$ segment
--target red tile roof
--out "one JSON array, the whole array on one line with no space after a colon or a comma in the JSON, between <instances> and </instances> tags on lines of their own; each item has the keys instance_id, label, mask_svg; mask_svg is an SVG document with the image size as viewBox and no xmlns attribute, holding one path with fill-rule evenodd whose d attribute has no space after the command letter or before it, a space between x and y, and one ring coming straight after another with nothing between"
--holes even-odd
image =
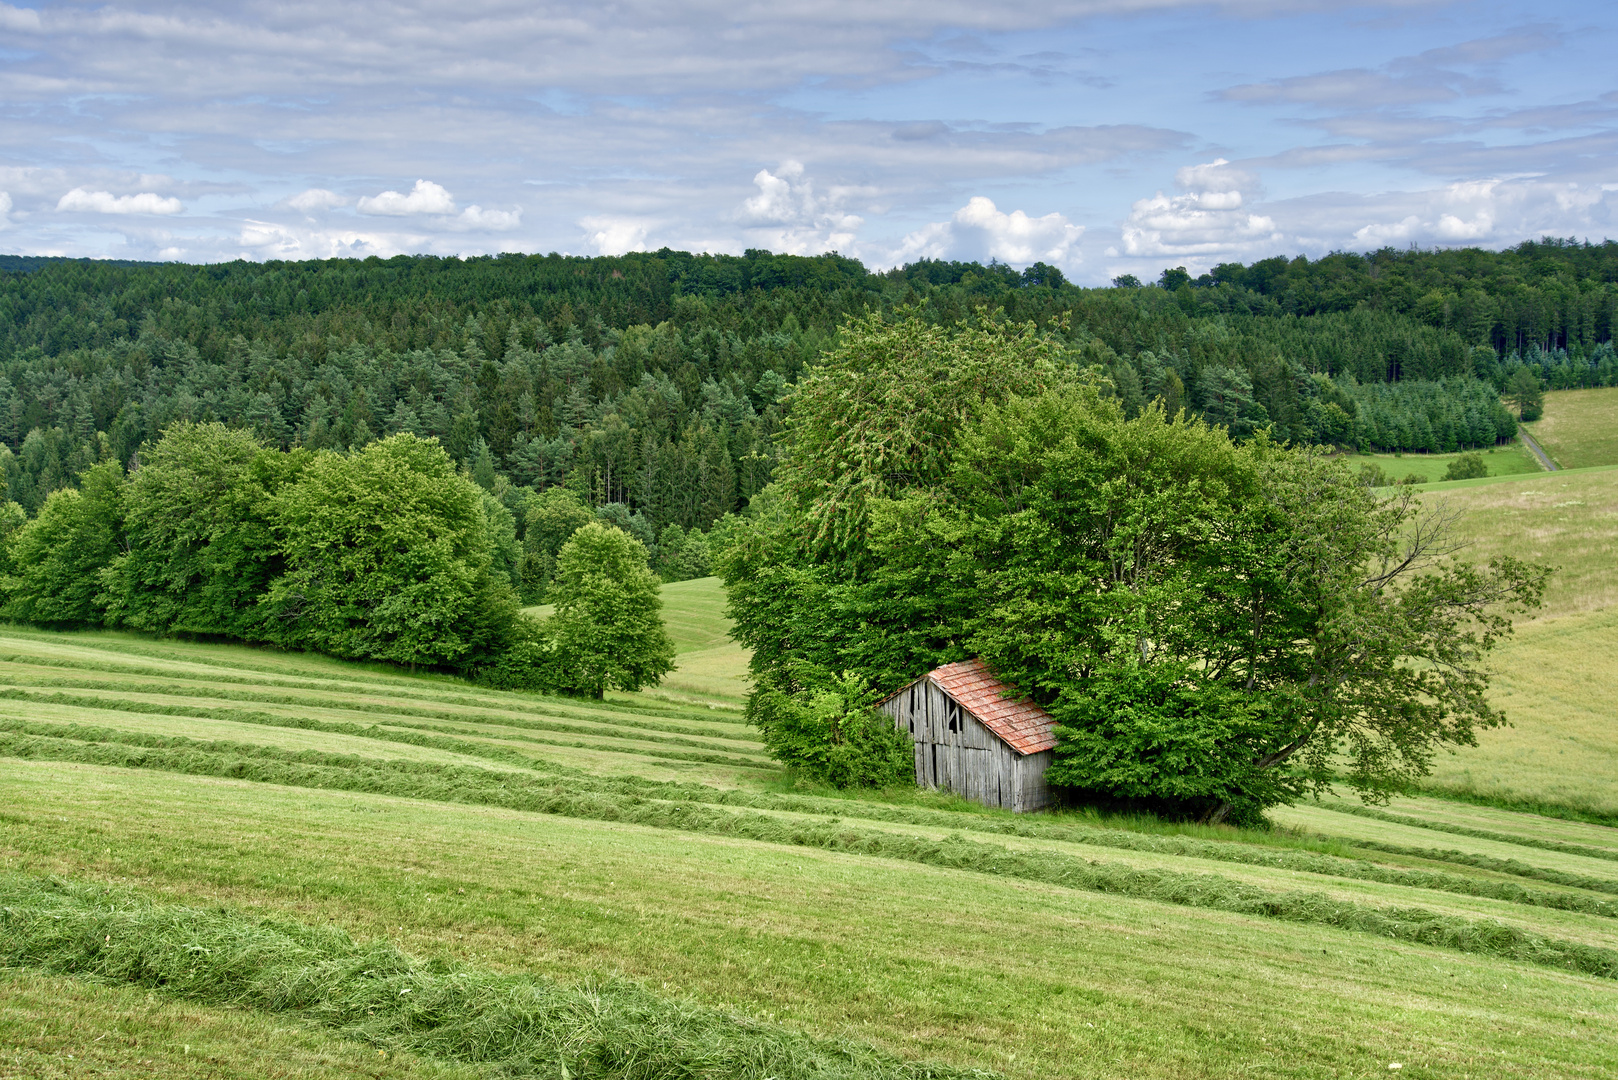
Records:
<instances>
[{"instance_id":1,"label":"red tile roof","mask_svg":"<svg viewBox=\"0 0 1618 1080\"><path fill-rule=\"evenodd\" d=\"M1037 705L1018 694L1014 688L994 677L982 660L973 659L941 666L926 676L1016 751L1024 755L1049 750L1056 745L1052 717Z\"/></svg>"}]
</instances>

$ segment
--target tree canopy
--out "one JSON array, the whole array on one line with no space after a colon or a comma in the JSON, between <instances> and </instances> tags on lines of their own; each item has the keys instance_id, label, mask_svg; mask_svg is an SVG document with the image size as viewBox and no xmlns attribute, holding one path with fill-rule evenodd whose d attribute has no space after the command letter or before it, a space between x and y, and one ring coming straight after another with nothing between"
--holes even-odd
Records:
<instances>
[{"instance_id":1,"label":"tree canopy","mask_svg":"<svg viewBox=\"0 0 1618 1080\"><path fill-rule=\"evenodd\" d=\"M660 619L659 581L648 568L645 547L622 531L593 522L578 528L561 548L550 595L555 611L544 627L551 642L549 661L555 684L560 689L601 699L608 689L633 691L657 682L673 668L675 649Z\"/></svg>"},{"instance_id":2,"label":"tree canopy","mask_svg":"<svg viewBox=\"0 0 1618 1080\"><path fill-rule=\"evenodd\" d=\"M991 327L950 335L872 325L855 329L801 387L778 484L742 529L723 566L739 639L755 649L752 719L768 732L801 724L825 690L806 671L859 679L869 691L891 690L939 664L975 655L1051 711L1061 727L1054 781L1106 797L1137 798L1215 818L1245 816L1340 780L1373 798L1425 770L1436 747L1467 743L1502 718L1485 702L1482 658L1509 626L1509 613L1536 604L1546 571L1507 559L1484 569L1454 560L1444 526L1410 497L1381 501L1338 460L1278 445L1261 432L1238 444L1225 429L1151 405L1132 417L1071 349L1030 352L1027 328ZM918 365L903 346L917 340L949 343L952 367L985 373L997 392L949 396L958 412L935 427L909 391L864 400L847 388L904 381ZM807 418L836 415L850 409L858 442ZM864 522L826 544L824 523L842 515ZM849 452L851 444L879 447L867 460Z\"/></svg>"}]
</instances>

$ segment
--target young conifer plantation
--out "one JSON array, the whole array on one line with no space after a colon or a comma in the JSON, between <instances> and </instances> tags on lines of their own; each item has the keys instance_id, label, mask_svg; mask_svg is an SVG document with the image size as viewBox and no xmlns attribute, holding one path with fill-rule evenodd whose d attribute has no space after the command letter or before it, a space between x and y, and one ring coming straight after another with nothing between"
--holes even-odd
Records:
<instances>
[{"instance_id":1,"label":"young conifer plantation","mask_svg":"<svg viewBox=\"0 0 1618 1080\"><path fill-rule=\"evenodd\" d=\"M1262 262L1083 290L1049 267L926 261L878 274L837 255L409 258L197 266L0 257L0 1076L743 1078L1609 1076L1618 1070L1618 805L1608 796L1607 676L1573 659L1612 640L1614 483L1604 418L1618 389L1618 247L1545 240L1500 252L1410 250ZM1019 815L916 784L911 743L875 705L933 667L979 658L1055 721L1054 809ZM1562 474L1506 469L1521 428L1571 466ZM1384 469L1430 454L1434 484L1372 487Z\"/></svg>"}]
</instances>

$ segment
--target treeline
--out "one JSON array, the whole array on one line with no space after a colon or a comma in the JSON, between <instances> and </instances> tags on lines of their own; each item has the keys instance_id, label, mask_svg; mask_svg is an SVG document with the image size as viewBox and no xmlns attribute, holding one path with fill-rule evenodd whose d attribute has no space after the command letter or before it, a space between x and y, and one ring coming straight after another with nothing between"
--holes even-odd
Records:
<instances>
[{"instance_id":1,"label":"treeline","mask_svg":"<svg viewBox=\"0 0 1618 1080\"><path fill-rule=\"evenodd\" d=\"M347 453L266 447L244 430L180 422L143 452L128 474L117 460L92 465L73 486L49 493L31 521L15 500L0 505L0 617L52 627L123 627L151 632L223 638L461 673L500 687L592 694L655 682L670 669L674 652L658 617L657 583L643 546L623 530L603 523L566 489L550 491L527 507L528 549L517 543L513 517L503 504L460 472L440 444L402 432ZM556 607L553 617L539 622L520 611L521 593L537 583Z\"/></svg>"},{"instance_id":2,"label":"treeline","mask_svg":"<svg viewBox=\"0 0 1618 1080\"><path fill-rule=\"evenodd\" d=\"M1618 245L1544 241L1501 252L1380 252L1222 266L1198 279L1166 270L1160 287L1077 289L1053 269L927 260L879 274L840 256L710 256L667 251L598 258L510 255L468 259L420 257L199 266L11 258L0 264L0 441L15 451L5 470L10 494L30 515L92 465L112 459L127 467L174 422L224 422L281 449L352 451L396 432L437 438L455 462L512 512L520 540L530 494L566 485L587 504L632 521L645 542L674 547L746 504L771 476L794 385L834 342L849 316L915 317L937 326L975 320L1030 322L1060 341L1071 364L1103 367L1130 413L1154 397L1225 426L1241 439L1262 428L1293 442L1392 450L1466 449L1513 437L1513 418L1492 400L1521 366L1548 385L1591 385L1611 378Z\"/></svg>"}]
</instances>

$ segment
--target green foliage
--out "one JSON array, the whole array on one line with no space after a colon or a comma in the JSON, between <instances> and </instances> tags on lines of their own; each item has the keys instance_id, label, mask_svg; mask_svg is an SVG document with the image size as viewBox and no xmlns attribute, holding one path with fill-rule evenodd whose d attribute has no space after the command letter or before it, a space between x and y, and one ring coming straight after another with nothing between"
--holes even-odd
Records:
<instances>
[{"instance_id":1,"label":"green foliage","mask_svg":"<svg viewBox=\"0 0 1618 1080\"><path fill-rule=\"evenodd\" d=\"M874 316L845 325L834 350L800 382L786 429L792 452L778 467L777 479L785 495L806 511L816 542L844 552L857 545L866 526L870 501L936 482L947 470L954 436L984 405L1075 379L1071 368L1058 362L1063 352L1061 344L1033 328L986 325L932 326L913 316L891 326Z\"/></svg>"},{"instance_id":2,"label":"green foliage","mask_svg":"<svg viewBox=\"0 0 1618 1080\"><path fill-rule=\"evenodd\" d=\"M267 632L259 600L282 569L280 546L269 517L272 498L297 476L308 455L268 451L250 433L214 424L180 423L147 449L139 467L130 477L122 495L126 546L104 571L106 622L145 630L224 635L246 640L263 640Z\"/></svg>"},{"instance_id":3,"label":"green foliage","mask_svg":"<svg viewBox=\"0 0 1618 1080\"><path fill-rule=\"evenodd\" d=\"M1504 396L1517 410L1519 421L1531 422L1539 419L1543 413L1543 391L1538 376L1529 367L1519 367L1513 373L1505 388Z\"/></svg>"},{"instance_id":4,"label":"green foliage","mask_svg":"<svg viewBox=\"0 0 1618 1080\"><path fill-rule=\"evenodd\" d=\"M531 603L543 603L556 572L557 560L563 546L578 529L596 520L595 515L571 489L555 487L530 497L526 504L523 544L524 599Z\"/></svg>"},{"instance_id":5,"label":"green foliage","mask_svg":"<svg viewBox=\"0 0 1618 1080\"><path fill-rule=\"evenodd\" d=\"M798 696L797 672L805 665L861 678L873 689L892 689L941 662L975 655L1062 720L1065 742L1054 778L1113 797L1148 798L1223 820L1328 787L1339 777L1371 799L1428 771L1435 747L1475 742L1475 730L1502 722L1486 699L1482 659L1510 626L1510 614L1537 605L1547 571L1506 559L1480 570L1447 559L1446 520L1423 515L1409 498L1381 502L1338 461L1281 448L1260 434L1238 447L1225 429L1149 407L1133 420L1089 384L1054 378L1023 391L970 397L971 411L918 447L916 410L907 398L852 395L853 436L839 441L830 426L795 422L781 483L795 499L766 500L723 563L738 639L754 648L755 720L774 721L779 703ZM805 384L805 394L845 385L892 386L914 360L869 348L857 356L857 382L832 369ZM1004 379L1025 355L1016 346L980 352L980 368ZM838 544L811 542L842 514ZM897 473L879 465L908 457L923 464ZM872 446L868 462L849 449Z\"/></svg>"},{"instance_id":6,"label":"green foliage","mask_svg":"<svg viewBox=\"0 0 1618 1080\"><path fill-rule=\"evenodd\" d=\"M1480 454L1474 452L1461 455L1451 462L1447 468L1443 480L1449 481L1482 478L1488 475L1487 466Z\"/></svg>"},{"instance_id":7,"label":"green foliage","mask_svg":"<svg viewBox=\"0 0 1618 1080\"><path fill-rule=\"evenodd\" d=\"M659 616L661 608L657 577L649 570L644 546L622 531L594 522L577 529L562 547L558 557L556 574L548 595L556 611L544 626L549 645L550 685L564 692L602 698L608 688L633 691L656 683L673 668L675 651Z\"/></svg>"},{"instance_id":8,"label":"green foliage","mask_svg":"<svg viewBox=\"0 0 1618 1080\"><path fill-rule=\"evenodd\" d=\"M669 525L659 537L655 568L661 580L666 583L705 577L711 573L711 555L708 535L699 530L685 531L677 525Z\"/></svg>"},{"instance_id":9,"label":"green foliage","mask_svg":"<svg viewBox=\"0 0 1618 1080\"><path fill-rule=\"evenodd\" d=\"M792 666L787 684L775 679L749 701L749 718L759 729L772 757L807 777L837 787L883 787L914 782L914 755L909 737L896 729L891 719L875 709L879 696L871 691L866 680L853 672L838 675L807 663Z\"/></svg>"},{"instance_id":10,"label":"green foliage","mask_svg":"<svg viewBox=\"0 0 1618 1080\"><path fill-rule=\"evenodd\" d=\"M47 497L38 517L13 531L6 546L10 572L0 582L4 597L0 617L56 626L92 626L101 624L103 615L98 599L102 571L113 561L122 541L120 499L124 482L120 467L110 463L94 467L81 478L82 490L60 489Z\"/></svg>"},{"instance_id":11,"label":"green foliage","mask_svg":"<svg viewBox=\"0 0 1618 1080\"><path fill-rule=\"evenodd\" d=\"M1275 788L1265 770L1254 767L1265 751L1266 724L1250 697L1178 663L1141 664L1125 660L1096 670L1084 681L1082 693L1062 696L1055 707L1058 743L1055 763L1045 772L1048 782L1113 798L1143 800L1181 814L1204 815L1214 807L1229 806L1228 819L1239 825L1259 824L1264 808L1285 799L1287 792Z\"/></svg>"},{"instance_id":12,"label":"green foliage","mask_svg":"<svg viewBox=\"0 0 1618 1080\"><path fill-rule=\"evenodd\" d=\"M439 445L400 433L346 457L327 452L314 455L297 480L272 500L271 515L282 541L287 571L272 584L266 600L275 617L274 639L344 657L386 660L406 664L451 665L474 663L499 652L508 642L517 601L508 583L494 577L482 491L459 473Z\"/></svg>"},{"instance_id":13,"label":"green foliage","mask_svg":"<svg viewBox=\"0 0 1618 1080\"><path fill-rule=\"evenodd\" d=\"M508 583L514 591L520 594L524 584L524 549L517 536L516 522L513 513L498 499L486 490L481 493L481 502L490 549L490 570L496 580Z\"/></svg>"}]
</instances>

